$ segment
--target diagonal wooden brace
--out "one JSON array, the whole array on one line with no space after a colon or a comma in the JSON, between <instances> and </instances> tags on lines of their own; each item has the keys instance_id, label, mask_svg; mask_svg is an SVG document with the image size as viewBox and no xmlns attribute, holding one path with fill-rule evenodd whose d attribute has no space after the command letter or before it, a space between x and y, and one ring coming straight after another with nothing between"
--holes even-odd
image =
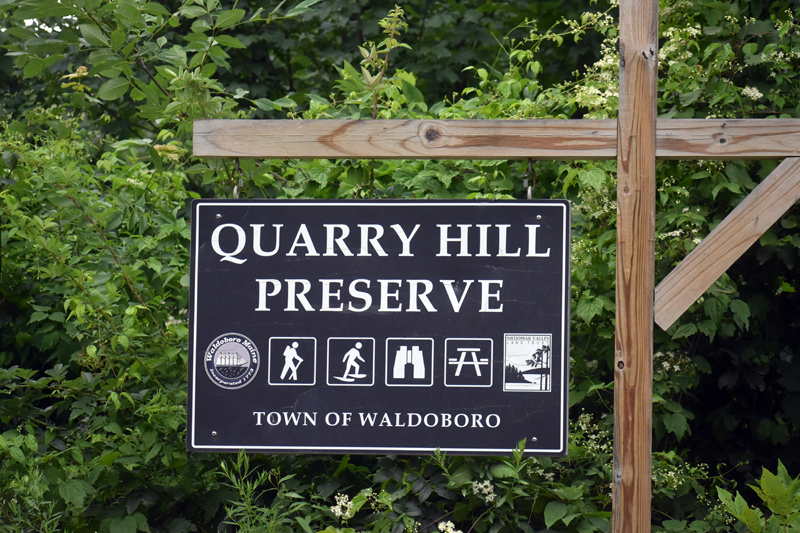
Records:
<instances>
[{"instance_id":1,"label":"diagonal wooden brace","mask_svg":"<svg viewBox=\"0 0 800 533\"><path fill-rule=\"evenodd\" d=\"M655 289L655 303L654 308L655 322L664 330L669 328L732 264L800 198L800 158L790 158L785 160L736 207Z\"/></svg>"}]
</instances>

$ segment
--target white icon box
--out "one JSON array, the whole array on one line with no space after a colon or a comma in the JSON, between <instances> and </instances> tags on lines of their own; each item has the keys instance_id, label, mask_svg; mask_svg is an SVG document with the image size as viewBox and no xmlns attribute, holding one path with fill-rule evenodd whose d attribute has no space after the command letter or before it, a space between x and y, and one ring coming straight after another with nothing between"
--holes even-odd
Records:
<instances>
[{"instance_id":1,"label":"white icon box","mask_svg":"<svg viewBox=\"0 0 800 533\"><path fill-rule=\"evenodd\" d=\"M332 386L373 386L375 382L375 339L371 337L332 337L327 339L327 385Z\"/></svg>"},{"instance_id":2,"label":"white icon box","mask_svg":"<svg viewBox=\"0 0 800 533\"><path fill-rule=\"evenodd\" d=\"M505 333L504 338L504 368L503 391L508 392L550 392L552 388L552 334L533 334Z\"/></svg>"},{"instance_id":3,"label":"white icon box","mask_svg":"<svg viewBox=\"0 0 800 533\"><path fill-rule=\"evenodd\" d=\"M444 382L446 387L491 387L493 383L493 340L488 338L447 338L445 343L444 367L445 365Z\"/></svg>"},{"instance_id":4,"label":"white icon box","mask_svg":"<svg viewBox=\"0 0 800 533\"><path fill-rule=\"evenodd\" d=\"M386 338L386 345L385 384L391 387L433 387L434 349L434 342L432 338Z\"/></svg>"},{"instance_id":5,"label":"white icon box","mask_svg":"<svg viewBox=\"0 0 800 533\"><path fill-rule=\"evenodd\" d=\"M268 384L276 386L312 386L316 384L317 351L316 337L270 337L269 342L268 373Z\"/></svg>"}]
</instances>

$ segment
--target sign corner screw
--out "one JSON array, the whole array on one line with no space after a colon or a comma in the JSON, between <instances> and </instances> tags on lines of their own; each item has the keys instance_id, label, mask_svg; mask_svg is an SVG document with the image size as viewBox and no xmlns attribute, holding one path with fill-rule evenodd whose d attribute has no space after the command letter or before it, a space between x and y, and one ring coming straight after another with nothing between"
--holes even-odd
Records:
<instances>
[{"instance_id":1,"label":"sign corner screw","mask_svg":"<svg viewBox=\"0 0 800 533\"><path fill-rule=\"evenodd\" d=\"M212 437L216 437L217 436L217 432L216 431L212 431Z\"/></svg>"}]
</instances>

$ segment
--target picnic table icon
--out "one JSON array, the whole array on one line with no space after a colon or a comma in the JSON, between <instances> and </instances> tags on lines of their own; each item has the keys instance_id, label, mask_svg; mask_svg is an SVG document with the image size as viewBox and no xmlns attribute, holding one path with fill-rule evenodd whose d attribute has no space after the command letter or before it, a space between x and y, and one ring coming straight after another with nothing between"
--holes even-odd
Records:
<instances>
[{"instance_id":1,"label":"picnic table icon","mask_svg":"<svg viewBox=\"0 0 800 533\"><path fill-rule=\"evenodd\" d=\"M480 367L483 365L489 365L489 358L485 357L479 358L478 355L480 348L457 348L456 350L461 353L459 358L452 357L447 361L451 365L456 365L456 369L455 376L460 376L462 370L465 365L469 365L473 367L477 376L482 376ZM471 358L471 360L467 360L468 354Z\"/></svg>"}]
</instances>

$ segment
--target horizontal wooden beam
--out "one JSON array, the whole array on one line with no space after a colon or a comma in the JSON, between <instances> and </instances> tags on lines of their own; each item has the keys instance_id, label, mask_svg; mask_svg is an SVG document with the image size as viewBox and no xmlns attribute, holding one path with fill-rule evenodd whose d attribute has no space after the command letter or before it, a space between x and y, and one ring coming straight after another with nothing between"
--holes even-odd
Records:
<instances>
[{"instance_id":1,"label":"horizontal wooden beam","mask_svg":"<svg viewBox=\"0 0 800 533\"><path fill-rule=\"evenodd\" d=\"M800 156L800 119L662 119L657 122L657 159L752 160L781 159Z\"/></svg>"},{"instance_id":2,"label":"horizontal wooden beam","mask_svg":"<svg viewBox=\"0 0 800 533\"><path fill-rule=\"evenodd\" d=\"M365 159L507 159L610 160L616 158L616 120L542 120L220 120L197 120L194 125L194 156L206 158L253 158L334 159L344 158ZM660 159L780 159L800 156L800 119L749 119L745 120L663 119L657 122L656 156Z\"/></svg>"},{"instance_id":3,"label":"horizontal wooden beam","mask_svg":"<svg viewBox=\"0 0 800 533\"><path fill-rule=\"evenodd\" d=\"M763 181L656 287L654 313L656 323L664 330L668 329L736 260L800 198L800 158L791 158L785 160Z\"/></svg>"},{"instance_id":4,"label":"horizontal wooden beam","mask_svg":"<svg viewBox=\"0 0 800 533\"><path fill-rule=\"evenodd\" d=\"M521 121L509 120L209 120L194 121L194 156L201 157L314 158L399 159L614 159L616 150L616 120L552 120Z\"/></svg>"}]
</instances>

